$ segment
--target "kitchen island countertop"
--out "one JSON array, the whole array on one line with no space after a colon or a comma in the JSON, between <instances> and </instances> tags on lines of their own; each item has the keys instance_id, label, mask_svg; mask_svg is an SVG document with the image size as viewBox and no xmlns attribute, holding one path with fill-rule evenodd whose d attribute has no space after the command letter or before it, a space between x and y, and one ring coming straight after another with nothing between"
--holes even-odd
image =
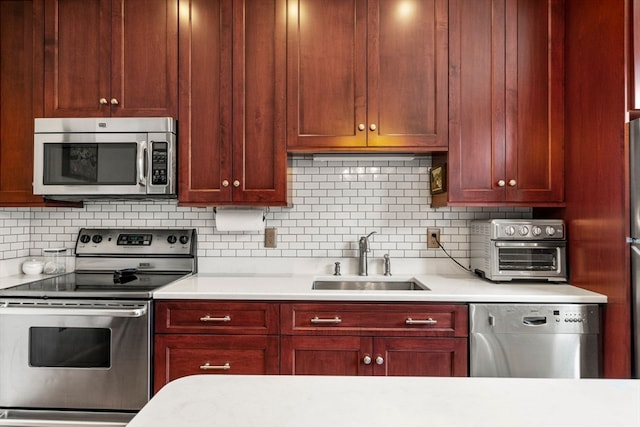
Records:
<instances>
[{"instance_id":1,"label":"kitchen island countertop","mask_svg":"<svg viewBox=\"0 0 640 427\"><path fill-rule=\"evenodd\" d=\"M591 427L637 427L640 423L640 380L483 378L303 376L243 376L197 375L178 379L166 385L132 420L128 427L152 427L163 426L182 427L251 426L276 427L355 426L508 427Z\"/></svg>"},{"instance_id":2,"label":"kitchen island countertop","mask_svg":"<svg viewBox=\"0 0 640 427\"><path fill-rule=\"evenodd\" d=\"M212 274L198 274L179 280L154 292L154 299L197 299L274 300L323 301L412 302L497 302L514 303L518 302L535 303L607 303L607 296L565 284L554 284L539 282L517 282L495 283L484 280L469 273L455 273L401 275L388 277L375 275L367 276L339 276L288 274L273 275L253 274L244 275ZM319 280L401 280L412 279L428 287L427 291L331 290L312 290L312 282Z\"/></svg>"}]
</instances>

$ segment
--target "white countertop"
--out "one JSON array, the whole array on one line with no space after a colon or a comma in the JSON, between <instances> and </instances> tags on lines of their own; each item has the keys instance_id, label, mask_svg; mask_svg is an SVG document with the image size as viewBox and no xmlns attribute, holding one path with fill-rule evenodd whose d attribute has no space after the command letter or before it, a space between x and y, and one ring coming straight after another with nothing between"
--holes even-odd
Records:
<instances>
[{"instance_id":1,"label":"white countertop","mask_svg":"<svg viewBox=\"0 0 640 427\"><path fill-rule=\"evenodd\" d=\"M461 273L442 273L411 275L401 275L388 277L376 275L366 276L339 276L286 274L274 275L251 274L247 275L199 274L180 280L158 290L154 294L154 299L218 299L263 300L343 301L398 302L499 302L556 303L606 303L607 299L605 295L564 284L532 283L492 283L465 272ZM328 280L401 280L412 279L428 287L429 291L380 291L312 290L312 283L317 279Z\"/></svg>"},{"instance_id":2,"label":"white countertop","mask_svg":"<svg viewBox=\"0 0 640 427\"><path fill-rule=\"evenodd\" d=\"M476 427L636 427L640 425L640 380L477 378L288 376L198 375L177 379L163 387L127 426L132 427L170 426L175 427L257 426L270 427L382 426Z\"/></svg>"}]
</instances>

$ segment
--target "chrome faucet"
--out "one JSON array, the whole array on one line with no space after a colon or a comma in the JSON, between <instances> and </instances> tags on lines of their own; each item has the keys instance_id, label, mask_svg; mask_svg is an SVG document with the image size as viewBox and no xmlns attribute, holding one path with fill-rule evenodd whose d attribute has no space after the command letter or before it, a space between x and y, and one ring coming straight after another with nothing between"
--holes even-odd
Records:
<instances>
[{"instance_id":1,"label":"chrome faucet","mask_svg":"<svg viewBox=\"0 0 640 427\"><path fill-rule=\"evenodd\" d=\"M359 242L359 276L368 276L368 264L367 253L370 252L369 241L370 236L377 232L374 231L365 236L360 237Z\"/></svg>"}]
</instances>

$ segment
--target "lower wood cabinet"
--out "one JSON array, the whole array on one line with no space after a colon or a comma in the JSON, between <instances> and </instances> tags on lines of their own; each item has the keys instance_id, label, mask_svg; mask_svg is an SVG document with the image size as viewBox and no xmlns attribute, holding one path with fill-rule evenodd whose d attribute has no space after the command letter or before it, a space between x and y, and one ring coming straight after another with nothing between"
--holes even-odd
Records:
<instances>
[{"instance_id":1,"label":"lower wood cabinet","mask_svg":"<svg viewBox=\"0 0 640 427\"><path fill-rule=\"evenodd\" d=\"M421 304L316 303L312 304L282 304L281 309L281 345L280 374L317 375L381 375L404 376L467 376L468 314L466 305L436 304Z\"/></svg>"},{"instance_id":2,"label":"lower wood cabinet","mask_svg":"<svg viewBox=\"0 0 640 427\"><path fill-rule=\"evenodd\" d=\"M194 374L278 374L279 370L278 303L260 303L200 301L183 301L156 301L154 347L154 391L156 392L171 380Z\"/></svg>"},{"instance_id":3,"label":"lower wood cabinet","mask_svg":"<svg viewBox=\"0 0 640 427\"><path fill-rule=\"evenodd\" d=\"M466 304L364 303L321 302L317 303L174 300L156 302L154 346L154 391L156 392L168 382L184 376L198 374L252 374L345 375L434 376L468 376L468 312Z\"/></svg>"}]
</instances>

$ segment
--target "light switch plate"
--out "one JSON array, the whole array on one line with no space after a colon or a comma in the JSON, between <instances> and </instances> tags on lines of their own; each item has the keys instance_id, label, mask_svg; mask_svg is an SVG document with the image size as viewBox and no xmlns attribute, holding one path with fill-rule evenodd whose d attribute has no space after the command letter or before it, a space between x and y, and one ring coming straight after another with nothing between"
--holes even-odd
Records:
<instances>
[{"instance_id":1,"label":"light switch plate","mask_svg":"<svg viewBox=\"0 0 640 427\"><path fill-rule=\"evenodd\" d=\"M269 228L265 228L264 235L264 247L267 248L276 248L277 246L277 228L273 227L267 227Z\"/></svg>"}]
</instances>

